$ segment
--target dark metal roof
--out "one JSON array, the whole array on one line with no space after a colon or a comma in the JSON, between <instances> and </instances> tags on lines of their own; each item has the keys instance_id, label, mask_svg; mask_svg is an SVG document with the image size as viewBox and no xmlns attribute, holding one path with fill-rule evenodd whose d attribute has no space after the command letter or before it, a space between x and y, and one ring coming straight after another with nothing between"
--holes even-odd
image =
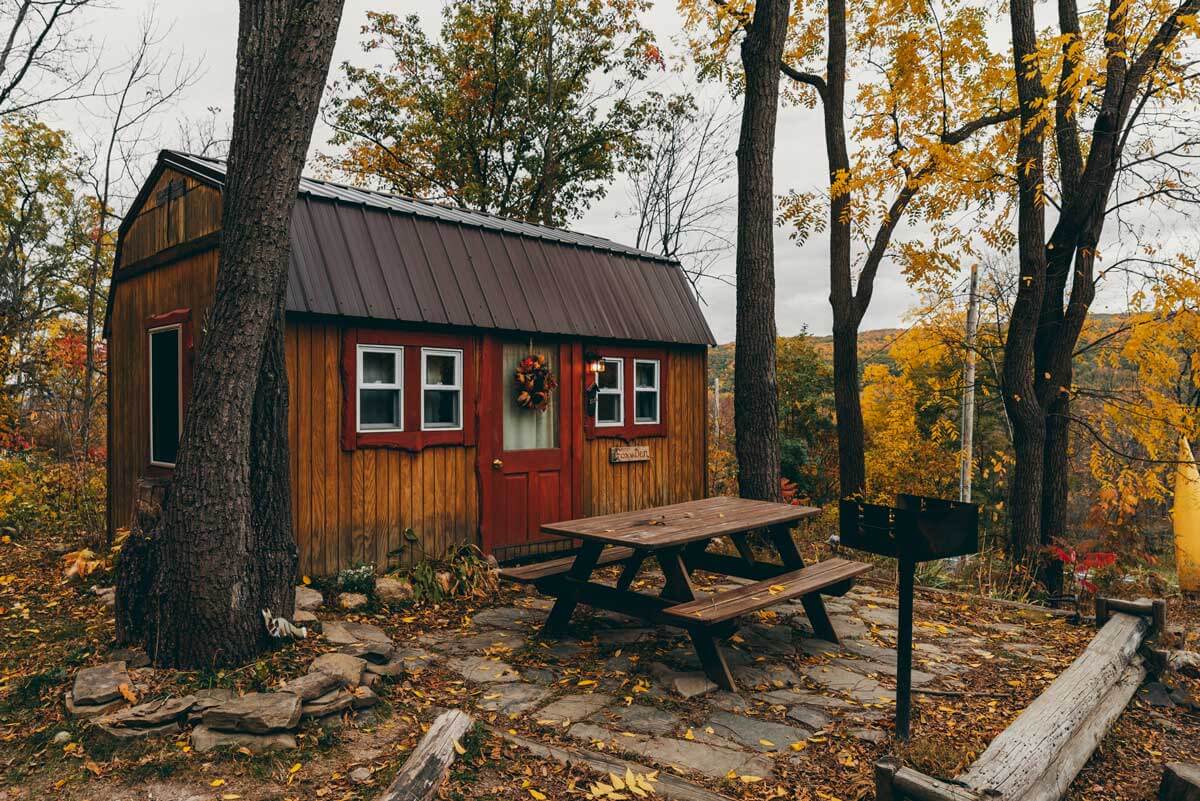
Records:
<instances>
[{"instance_id":1,"label":"dark metal roof","mask_svg":"<svg viewBox=\"0 0 1200 801\"><path fill-rule=\"evenodd\" d=\"M377 319L602 338L711 345L716 343L678 262L598 237L302 177L292 220L292 248L287 300L288 311ZM162 151L160 163L219 187L224 180L225 163L174 151Z\"/></svg>"}]
</instances>

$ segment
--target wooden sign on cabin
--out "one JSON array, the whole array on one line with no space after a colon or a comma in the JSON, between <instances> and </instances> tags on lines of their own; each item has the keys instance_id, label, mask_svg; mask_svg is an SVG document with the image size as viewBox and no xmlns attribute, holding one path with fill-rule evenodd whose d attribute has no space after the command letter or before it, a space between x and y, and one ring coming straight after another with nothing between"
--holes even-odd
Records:
<instances>
[{"instance_id":1,"label":"wooden sign on cabin","mask_svg":"<svg viewBox=\"0 0 1200 801\"><path fill-rule=\"evenodd\" d=\"M649 446L619 446L617 447L611 447L609 452L610 462L614 464L621 463L639 462L648 461L650 458L650 451Z\"/></svg>"}]
</instances>

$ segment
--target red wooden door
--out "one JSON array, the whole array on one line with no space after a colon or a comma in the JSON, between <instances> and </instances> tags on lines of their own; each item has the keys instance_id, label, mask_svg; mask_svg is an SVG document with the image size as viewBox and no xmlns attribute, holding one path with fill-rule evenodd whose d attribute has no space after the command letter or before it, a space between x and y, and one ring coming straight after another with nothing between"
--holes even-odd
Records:
<instances>
[{"instance_id":1,"label":"red wooden door","mask_svg":"<svg viewBox=\"0 0 1200 801\"><path fill-rule=\"evenodd\" d=\"M581 346L549 341L504 339L488 336L484 341L480 405L479 468L481 487L481 529L484 550L502 559L514 557L531 546L559 539L541 534L540 527L545 523L575 518L578 506L579 484L578 455L582 437L582 400L579 392L571 391L581 386ZM517 405L514 373L520 360L531 353L545 354L559 386L552 394L550 408L541 413Z\"/></svg>"}]
</instances>

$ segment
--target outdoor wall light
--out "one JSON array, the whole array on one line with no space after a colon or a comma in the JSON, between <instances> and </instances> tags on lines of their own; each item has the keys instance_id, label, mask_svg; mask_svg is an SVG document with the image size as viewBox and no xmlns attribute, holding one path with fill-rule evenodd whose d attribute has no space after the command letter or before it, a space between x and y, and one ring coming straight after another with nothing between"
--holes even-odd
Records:
<instances>
[{"instance_id":1,"label":"outdoor wall light","mask_svg":"<svg viewBox=\"0 0 1200 801\"><path fill-rule=\"evenodd\" d=\"M603 358L599 353L587 352L584 356L587 373L591 373L591 382L584 388L585 413L590 417L594 418L596 413L596 399L599 393L599 388L597 376L605 370Z\"/></svg>"}]
</instances>

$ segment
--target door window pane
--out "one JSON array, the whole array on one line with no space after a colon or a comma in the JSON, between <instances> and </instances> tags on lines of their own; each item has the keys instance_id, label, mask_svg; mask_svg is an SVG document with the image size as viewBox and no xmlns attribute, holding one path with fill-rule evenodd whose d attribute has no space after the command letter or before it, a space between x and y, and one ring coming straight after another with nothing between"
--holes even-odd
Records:
<instances>
[{"instance_id":1,"label":"door window pane","mask_svg":"<svg viewBox=\"0 0 1200 801\"><path fill-rule=\"evenodd\" d=\"M515 343L503 345L501 369L502 373L501 391L504 395L502 403L503 415L503 450L508 451L559 448L558 409L558 389L552 393L547 408L540 412L520 406L516 401L517 391L513 377L521 360L532 353L539 353L545 356L547 366L555 377L559 377L557 361L558 345L534 342L521 344Z\"/></svg>"},{"instance_id":2,"label":"door window pane","mask_svg":"<svg viewBox=\"0 0 1200 801\"><path fill-rule=\"evenodd\" d=\"M150 353L150 450L152 463L163 466L173 466L176 461L181 425L181 385L180 328L176 326L151 332L149 337Z\"/></svg>"}]
</instances>

